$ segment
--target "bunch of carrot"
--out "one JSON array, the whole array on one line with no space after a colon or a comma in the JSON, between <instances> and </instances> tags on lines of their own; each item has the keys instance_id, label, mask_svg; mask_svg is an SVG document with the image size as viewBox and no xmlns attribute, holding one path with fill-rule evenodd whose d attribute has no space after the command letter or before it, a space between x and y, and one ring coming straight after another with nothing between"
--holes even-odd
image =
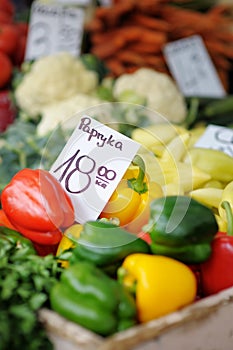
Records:
<instances>
[{"instance_id":1,"label":"bunch of carrot","mask_svg":"<svg viewBox=\"0 0 233 350\"><path fill-rule=\"evenodd\" d=\"M233 52L232 7L225 5L215 5L204 12L188 9L184 7L174 5L175 0L114 0L111 7L97 7L94 15L92 19L87 25L86 29L89 35L91 47L90 51L105 62L110 70L112 76L117 77L124 73L130 73L135 71L141 67L149 67L161 72L170 74L163 54L163 48L166 43L196 34L201 35L203 39L226 90L228 90L228 83L229 72L233 66Z\"/></svg>"}]
</instances>

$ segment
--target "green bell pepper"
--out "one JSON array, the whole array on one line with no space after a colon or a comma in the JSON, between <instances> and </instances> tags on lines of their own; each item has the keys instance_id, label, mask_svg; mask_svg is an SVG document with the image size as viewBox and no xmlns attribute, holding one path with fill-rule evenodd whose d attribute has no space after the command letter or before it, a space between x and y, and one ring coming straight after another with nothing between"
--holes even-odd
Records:
<instances>
[{"instance_id":1,"label":"green bell pepper","mask_svg":"<svg viewBox=\"0 0 233 350\"><path fill-rule=\"evenodd\" d=\"M19 259L31 254L36 254L36 252L31 241L28 239L24 237L18 232L14 230L10 229L6 227L0 226L0 260L8 255L11 255L11 258Z\"/></svg>"},{"instance_id":2,"label":"green bell pepper","mask_svg":"<svg viewBox=\"0 0 233 350\"><path fill-rule=\"evenodd\" d=\"M133 253L150 253L150 245L142 239L131 233L110 222L98 220L96 221L89 221L84 224L82 232L77 240L77 244L73 250L70 260L71 264L79 260L84 260L89 261L102 268L107 272L112 275L114 274L126 256Z\"/></svg>"},{"instance_id":3,"label":"green bell pepper","mask_svg":"<svg viewBox=\"0 0 233 350\"><path fill-rule=\"evenodd\" d=\"M136 324L136 305L134 299L122 285L118 281L111 278L100 269L90 262L85 261L81 261L76 264L71 265L62 272L60 280L51 288L50 298L51 308L58 313L69 320L78 324L94 332L103 336L107 336Z\"/></svg>"},{"instance_id":4,"label":"green bell pepper","mask_svg":"<svg viewBox=\"0 0 233 350\"><path fill-rule=\"evenodd\" d=\"M144 227L145 231L149 233L152 241L151 248L153 254L164 255L172 257L185 263L192 264L203 262L208 259L211 253L211 243L218 230L218 226L214 214L211 209L203 205L197 201L187 196L169 196L167 197L163 197L153 200L150 207L150 218L148 224Z\"/></svg>"}]
</instances>

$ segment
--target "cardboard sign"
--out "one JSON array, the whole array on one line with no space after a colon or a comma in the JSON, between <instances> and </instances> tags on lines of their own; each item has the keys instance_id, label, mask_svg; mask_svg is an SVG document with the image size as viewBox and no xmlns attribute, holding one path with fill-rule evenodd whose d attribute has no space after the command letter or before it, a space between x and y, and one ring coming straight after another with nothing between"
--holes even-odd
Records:
<instances>
[{"instance_id":1,"label":"cardboard sign","mask_svg":"<svg viewBox=\"0 0 233 350\"><path fill-rule=\"evenodd\" d=\"M215 125L208 125L204 133L195 144L196 147L209 148L216 149L221 151L233 157L233 129L231 129L226 127Z\"/></svg>"},{"instance_id":2,"label":"cardboard sign","mask_svg":"<svg viewBox=\"0 0 233 350\"><path fill-rule=\"evenodd\" d=\"M77 222L83 223L89 220L96 220L111 196L141 145L131 139L120 133L106 126L86 115L79 120L79 123L65 146L50 170L51 174L58 179L71 199L75 210L75 218Z\"/></svg>"},{"instance_id":3,"label":"cardboard sign","mask_svg":"<svg viewBox=\"0 0 233 350\"><path fill-rule=\"evenodd\" d=\"M29 30L25 55L25 60L30 60L37 59L43 56L57 53L63 51L69 52L75 56L80 56L83 37L83 32L85 11L82 8L65 6L61 4L47 4L39 1L34 1L31 8L29 27Z\"/></svg>"},{"instance_id":4,"label":"cardboard sign","mask_svg":"<svg viewBox=\"0 0 233 350\"><path fill-rule=\"evenodd\" d=\"M226 95L225 91L215 68L202 39L200 35L194 35L189 37L165 44L164 53L168 66L182 93L186 96L213 97L222 97Z\"/></svg>"}]
</instances>

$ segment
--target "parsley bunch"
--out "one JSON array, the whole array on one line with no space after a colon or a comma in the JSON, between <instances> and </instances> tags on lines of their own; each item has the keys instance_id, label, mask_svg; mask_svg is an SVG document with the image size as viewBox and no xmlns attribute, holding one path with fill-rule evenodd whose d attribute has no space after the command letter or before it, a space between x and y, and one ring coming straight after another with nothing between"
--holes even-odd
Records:
<instances>
[{"instance_id":1,"label":"parsley bunch","mask_svg":"<svg viewBox=\"0 0 233 350\"><path fill-rule=\"evenodd\" d=\"M60 276L62 269L53 255L49 255L42 257L35 254L21 255L18 252L16 247L10 250L8 249L9 254L5 254L0 260L0 350L9 350L7 349L18 350L24 348L28 350L50 350L54 348L48 337L42 325L37 318L37 311L42 307L49 307L49 293L51 288Z\"/></svg>"}]
</instances>

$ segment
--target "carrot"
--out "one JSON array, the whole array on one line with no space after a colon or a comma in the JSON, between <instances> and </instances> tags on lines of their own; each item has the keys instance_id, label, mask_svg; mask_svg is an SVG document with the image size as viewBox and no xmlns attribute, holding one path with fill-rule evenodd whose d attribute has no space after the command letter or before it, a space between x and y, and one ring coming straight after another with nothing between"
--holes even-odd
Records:
<instances>
[{"instance_id":1,"label":"carrot","mask_svg":"<svg viewBox=\"0 0 233 350\"><path fill-rule=\"evenodd\" d=\"M166 32L169 31L170 26L169 23L163 20L158 18L152 17L151 16L139 13L131 13L128 20L135 24L135 25L139 25L145 28L150 29L162 31Z\"/></svg>"},{"instance_id":2,"label":"carrot","mask_svg":"<svg viewBox=\"0 0 233 350\"><path fill-rule=\"evenodd\" d=\"M141 54L155 54L160 53L162 49L162 45L161 44L153 45L148 44L143 42L135 42L131 43L127 46L128 48L136 53Z\"/></svg>"},{"instance_id":3,"label":"carrot","mask_svg":"<svg viewBox=\"0 0 233 350\"><path fill-rule=\"evenodd\" d=\"M231 8L228 4L216 4L215 6L211 7L208 11L208 15L212 16L216 17L214 16L224 15L228 13Z\"/></svg>"},{"instance_id":4,"label":"carrot","mask_svg":"<svg viewBox=\"0 0 233 350\"><path fill-rule=\"evenodd\" d=\"M205 42L207 49L218 54L221 54L230 59L233 59L233 46L230 46L222 42L214 40L209 40Z\"/></svg>"},{"instance_id":5,"label":"carrot","mask_svg":"<svg viewBox=\"0 0 233 350\"><path fill-rule=\"evenodd\" d=\"M214 51L213 53L210 49L209 53L215 66L219 67L221 69L228 71L230 71L231 67L231 65L230 61L223 56L224 55L216 54Z\"/></svg>"},{"instance_id":6,"label":"carrot","mask_svg":"<svg viewBox=\"0 0 233 350\"><path fill-rule=\"evenodd\" d=\"M154 66L156 67L160 66L162 67L166 64L165 61L164 56L162 55L144 55L143 58L146 65Z\"/></svg>"},{"instance_id":7,"label":"carrot","mask_svg":"<svg viewBox=\"0 0 233 350\"><path fill-rule=\"evenodd\" d=\"M130 74L131 74L137 71L139 68L138 66L132 66L134 65L130 66L126 66L125 69L125 73Z\"/></svg>"},{"instance_id":8,"label":"carrot","mask_svg":"<svg viewBox=\"0 0 233 350\"><path fill-rule=\"evenodd\" d=\"M103 20L102 22L99 18L95 17L97 18L94 18L89 22L86 24L85 25L85 30L89 32L93 32L102 31L104 29L104 25Z\"/></svg>"},{"instance_id":9,"label":"carrot","mask_svg":"<svg viewBox=\"0 0 233 350\"><path fill-rule=\"evenodd\" d=\"M125 45L125 41L123 38L119 37L114 37L111 41L100 43L102 44L95 45L92 47L90 51L95 55L101 59L105 59L117 53L119 49L120 49Z\"/></svg>"},{"instance_id":10,"label":"carrot","mask_svg":"<svg viewBox=\"0 0 233 350\"><path fill-rule=\"evenodd\" d=\"M106 65L109 69L110 71L109 75L111 76L115 76L116 77L121 75L125 73L125 68L123 64L116 59L114 58L110 58L105 61Z\"/></svg>"},{"instance_id":11,"label":"carrot","mask_svg":"<svg viewBox=\"0 0 233 350\"><path fill-rule=\"evenodd\" d=\"M139 66L143 66L144 62L143 56L136 53L127 49L123 49L125 50L119 51L117 52L115 56L116 60L117 59L124 64L129 64Z\"/></svg>"},{"instance_id":12,"label":"carrot","mask_svg":"<svg viewBox=\"0 0 233 350\"><path fill-rule=\"evenodd\" d=\"M105 7L105 11L104 9L101 14L101 11L99 10L100 13L98 15L98 10L97 13L97 17L100 16L106 25L110 27L113 27L119 24L121 18L134 9L135 4L134 0L124 0L124 1L117 3L112 7Z\"/></svg>"},{"instance_id":13,"label":"carrot","mask_svg":"<svg viewBox=\"0 0 233 350\"><path fill-rule=\"evenodd\" d=\"M163 3L167 3L170 1L168 0L144 0L142 1L137 1L136 4L136 9L141 13L152 15L157 15L161 7L162 2Z\"/></svg>"},{"instance_id":14,"label":"carrot","mask_svg":"<svg viewBox=\"0 0 233 350\"><path fill-rule=\"evenodd\" d=\"M116 29L112 29L105 32L100 31L100 32L93 33L91 36L91 41L93 45L97 45L108 42L114 40L114 38L118 36L118 30Z\"/></svg>"},{"instance_id":15,"label":"carrot","mask_svg":"<svg viewBox=\"0 0 233 350\"><path fill-rule=\"evenodd\" d=\"M227 71L224 69L222 69L218 67L216 67L218 75L220 79L225 90L226 91L230 90L229 89L229 80Z\"/></svg>"}]
</instances>

